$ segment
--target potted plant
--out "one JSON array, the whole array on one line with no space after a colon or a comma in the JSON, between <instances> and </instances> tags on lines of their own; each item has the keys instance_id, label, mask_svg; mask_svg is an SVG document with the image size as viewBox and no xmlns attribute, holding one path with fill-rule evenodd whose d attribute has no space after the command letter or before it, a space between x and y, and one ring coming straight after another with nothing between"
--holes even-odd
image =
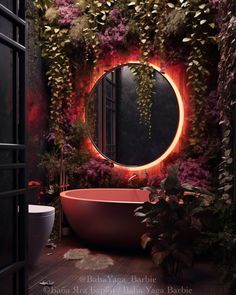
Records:
<instances>
[{"instance_id":1,"label":"potted plant","mask_svg":"<svg viewBox=\"0 0 236 295\"><path fill-rule=\"evenodd\" d=\"M169 170L166 178L162 180L159 188L153 187L146 187L142 188L150 191L149 201L144 203L135 210L135 215L142 217L147 226L148 231L141 238L142 247L145 248L149 246L151 249L151 254L154 262L163 272L165 276L171 277L177 279L181 278L184 269L192 267L194 255L201 247L205 242L206 237L203 230L205 219L202 220L200 212L203 209L205 213L214 200L214 196L207 191L197 187L194 187L188 184L181 184L178 175L178 166L172 166Z\"/></svg>"}]
</instances>

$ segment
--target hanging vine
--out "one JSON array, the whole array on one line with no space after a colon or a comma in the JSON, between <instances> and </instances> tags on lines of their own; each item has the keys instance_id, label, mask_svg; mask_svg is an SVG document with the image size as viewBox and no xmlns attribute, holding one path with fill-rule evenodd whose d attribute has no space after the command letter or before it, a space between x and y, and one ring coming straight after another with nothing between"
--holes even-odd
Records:
<instances>
[{"instance_id":1,"label":"hanging vine","mask_svg":"<svg viewBox=\"0 0 236 295\"><path fill-rule=\"evenodd\" d=\"M161 1L129 1L128 6L133 10L134 20L139 23L136 30L138 37L139 46L141 50L141 60L143 65L139 67L132 66L131 68L137 82L137 104L140 120L140 124L144 124L148 129L149 138L151 138L151 111L153 102L152 101L152 90L155 81L153 77L153 69L148 65L148 61L151 55L157 50L159 53L161 64L164 59L165 47L164 48L165 40L166 13L167 9L166 0Z\"/></svg>"},{"instance_id":2,"label":"hanging vine","mask_svg":"<svg viewBox=\"0 0 236 295\"><path fill-rule=\"evenodd\" d=\"M50 129L55 139L55 143L59 145L63 144L64 138L64 127L66 123L66 113L70 108L72 104L73 90L71 66L71 61L67 54L66 48L71 41L68 37L68 29L66 28L61 29L55 21L56 16L54 8L52 6L53 1L46 1L36 0L34 4L38 12L38 18L35 19L36 26L39 32L40 38L40 44L42 51L42 55L47 62L48 70L46 73L48 77L48 84L51 89L50 118ZM48 19L49 23L45 26L45 20Z\"/></svg>"},{"instance_id":3,"label":"hanging vine","mask_svg":"<svg viewBox=\"0 0 236 295\"><path fill-rule=\"evenodd\" d=\"M208 69L209 63L208 49L212 42L215 42L215 30L214 32L215 25L213 16L211 12L209 4L202 0L193 1L187 0L180 0L180 7L184 7L186 9L185 13L188 19L186 36L182 40L184 43L189 45L189 54L187 60L187 67L188 79L191 91L191 102L192 112L190 122L191 129L189 142L190 146L194 152L199 153L204 151L205 147L202 143L206 135L206 119L204 110L206 102L208 88L207 83L210 73Z\"/></svg>"},{"instance_id":4,"label":"hanging vine","mask_svg":"<svg viewBox=\"0 0 236 295\"><path fill-rule=\"evenodd\" d=\"M137 99L137 107L139 114L139 118L140 124L144 124L148 129L149 138L151 138L151 114L152 100L153 88L155 84L156 81L154 77L154 72L152 67L146 64L139 64L137 65L133 65L129 66L129 68L134 76L137 83L136 89Z\"/></svg>"},{"instance_id":5,"label":"hanging vine","mask_svg":"<svg viewBox=\"0 0 236 295\"><path fill-rule=\"evenodd\" d=\"M234 0L229 1L224 1L220 2L220 9L219 7L221 23L220 22L221 32L218 39L218 44L219 46L221 59L218 67L219 71L218 86L218 93L222 110L221 115L221 119L222 133L223 133L221 145L222 157L222 161L219 168L219 176L220 190L222 197L230 202L230 197L232 189L234 176L233 167L232 135L232 124L235 124L235 118L233 118L233 110L235 107L236 99L236 95L235 91L236 87L236 38L236 4Z\"/></svg>"},{"instance_id":6,"label":"hanging vine","mask_svg":"<svg viewBox=\"0 0 236 295\"><path fill-rule=\"evenodd\" d=\"M48 83L51 88L51 103L50 112L51 126L51 130L55 135L56 142L59 144L63 144L64 134L64 126L66 119L66 111L71 107L72 101L72 95L73 91L72 82L72 77L70 61L69 57L65 54L64 47L69 41L66 40L67 34L67 30L62 30L58 32L57 30L50 27L46 27L45 29L50 36L49 38L54 42L50 43L45 43L42 49L42 56L45 57L50 53L51 57L47 72L49 83ZM65 114L64 116L61 114Z\"/></svg>"},{"instance_id":7,"label":"hanging vine","mask_svg":"<svg viewBox=\"0 0 236 295\"><path fill-rule=\"evenodd\" d=\"M112 5L114 1L113 0L107 1L101 1L97 0L95 1L88 1L86 7L86 12L89 17L88 24L88 26L83 29L84 36L86 47L86 61L89 62L89 59L93 53L94 57L94 59L93 57L92 62L95 66L99 57L99 32L102 26L104 26L108 17L109 12Z\"/></svg>"},{"instance_id":8,"label":"hanging vine","mask_svg":"<svg viewBox=\"0 0 236 295\"><path fill-rule=\"evenodd\" d=\"M78 66L85 63L92 65L92 69L96 68L97 61L108 54L112 55L116 51L131 51L130 42L141 49L141 61L144 65L138 88L138 108L140 115L140 122L149 127L149 136L151 131L151 102L152 76L148 66L149 59L153 56L160 55L161 65L165 63L167 52L179 51L185 54L182 58L186 61L189 83L192 92L191 101L192 115L190 125L191 126L189 144L193 152L200 154L205 148L202 143L205 133L206 124L204 114L205 102L207 95L207 80L209 75L208 48L215 39L214 9L205 0L195 0L157 1L153 0L147 1L137 0L133 1L95 0L97 1L83 0L36 0L35 5L37 9L36 25L40 33L40 39L43 55L48 63L48 78L52 92L50 118L52 131L56 134L57 142L63 141L63 128L65 124L65 116L61 116L71 105L73 89L71 64L77 51L81 53ZM175 48L176 38L179 42L179 48ZM69 57L68 51L73 52ZM176 16L174 21L172 16Z\"/></svg>"}]
</instances>

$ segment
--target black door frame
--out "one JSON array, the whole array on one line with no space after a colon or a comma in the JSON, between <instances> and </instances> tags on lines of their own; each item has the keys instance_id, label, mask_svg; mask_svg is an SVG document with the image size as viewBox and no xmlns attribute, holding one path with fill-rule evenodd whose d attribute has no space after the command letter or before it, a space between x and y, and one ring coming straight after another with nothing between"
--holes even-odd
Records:
<instances>
[{"instance_id":1,"label":"black door frame","mask_svg":"<svg viewBox=\"0 0 236 295\"><path fill-rule=\"evenodd\" d=\"M14 155L12 163L4 164L0 163L0 171L11 171L14 177L14 189L9 191L4 191L0 193L0 207L2 198L11 198L14 205L14 220L13 220L15 227L13 240L15 241L14 258L14 262L0 270L0 280L9 275L14 277L13 295L24 295L28 294L27 254L28 240L28 206L26 194L27 189L26 178L26 112L25 89L25 61L26 57L25 38L26 33L25 10L25 0L13 0L13 10L10 10L2 4L0 4L0 16L7 20L13 28L13 38L11 38L0 31L0 43L12 50L13 56L13 122L14 142L9 142L0 143L0 151L9 151ZM1 129L5 126L0 126ZM10 293L6 295L12 295Z\"/></svg>"}]
</instances>

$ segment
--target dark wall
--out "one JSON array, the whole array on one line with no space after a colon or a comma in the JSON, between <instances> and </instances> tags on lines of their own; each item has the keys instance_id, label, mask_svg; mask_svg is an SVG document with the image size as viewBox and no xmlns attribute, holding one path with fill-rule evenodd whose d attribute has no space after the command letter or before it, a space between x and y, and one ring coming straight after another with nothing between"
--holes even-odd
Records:
<instances>
[{"instance_id":1,"label":"dark wall","mask_svg":"<svg viewBox=\"0 0 236 295\"><path fill-rule=\"evenodd\" d=\"M32 3L28 0L27 24L28 22L28 40L27 45L28 49L27 54L27 83L26 87L27 103L27 120L28 150L28 180L35 180L44 181L44 174L41 168L38 167L40 156L45 150L45 137L48 131L48 110L49 106L48 103L50 96L49 90L47 84L45 72L46 72L45 65L42 60L40 50L37 41L37 36L33 25L33 21L31 17ZM36 188L36 190L30 190L30 202L33 203L38 202L39 192Z\"/></svg>"},{"instance_id":2,"label":"dark wall","mask_svg":"<svg viewBox=\"0 0 236 295\"><path fill-rule=\"evenodd\" d=\"M136 83L128 67L123 67L121 70L121 75L120 96L118 100L117 127L117 162L129 165L140 165L148 163L156 159L165 152L173 140L178 126L179 112L176 96L173 89L167 80L159 72L155 71L156 81L153 91L154 91L152 101L153 101L151 122L152 130L151 139L148 135L148 128L139 123L139 117L137 109L136 88Z\"/></svg>"}]
</instances>

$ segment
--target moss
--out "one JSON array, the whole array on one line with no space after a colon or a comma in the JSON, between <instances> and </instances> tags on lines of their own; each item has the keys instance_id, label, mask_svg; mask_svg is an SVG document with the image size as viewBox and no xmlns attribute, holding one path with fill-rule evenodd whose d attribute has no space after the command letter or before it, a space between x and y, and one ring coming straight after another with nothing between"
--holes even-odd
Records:
<instances>
[{"instance_id":1,"label":"moss","mask_svg":"<svg viewBox=\"0 0 236 295\"><path fill-rule=\"evenodd\" d=\"M75 42L82 41L84 38L84 29L88 27L88 17L86 16L82 16L80 17L74 21L70 30L70 36L71 40Z\"/></svg>"},{"instance_id":2,"label":"moss","mask_svg":"<svg viewBox=\"0 0 236 295\"><path fill-rule=\"evenodd\" d=\"M56 7L51 7L47 9L45 13L45 17L50 23L54 22L57 18L58 16Z\"/></svg>"}]
</instances>

